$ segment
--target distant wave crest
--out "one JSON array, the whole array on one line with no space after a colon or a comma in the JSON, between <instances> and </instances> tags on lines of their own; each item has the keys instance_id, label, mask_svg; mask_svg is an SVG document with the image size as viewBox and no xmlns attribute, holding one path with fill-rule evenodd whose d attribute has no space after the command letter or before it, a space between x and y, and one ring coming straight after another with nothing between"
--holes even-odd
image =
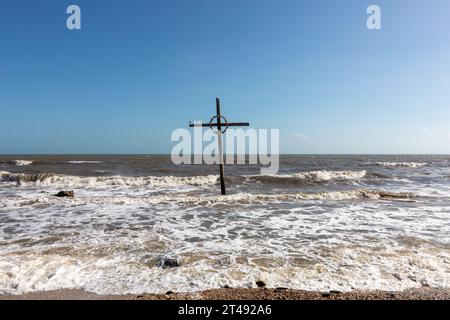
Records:
<instances>
[{"instance_id":1,"label":"distant wave crest","mask_svg":"<svg viewBox=\"0 0 450 320\"><path fill-rule=\"evenodd\" d=\"M410 162L375 162L374 165L385 167L402 167L417 168L422 167L428 165L428 163Z\"/></svg>"},{"instance_id":2,"label":"distant wave crest","mask_svg":"<svg viewBox=\"0 0 450 320\"><path fill-rule=\"evenodd\" d=\"M71 160L73 161L67 161L67 163L74 164L96 164L101 163L104 161L90 160L81 161L75 160Z\"/></svg>"}]
</instances>

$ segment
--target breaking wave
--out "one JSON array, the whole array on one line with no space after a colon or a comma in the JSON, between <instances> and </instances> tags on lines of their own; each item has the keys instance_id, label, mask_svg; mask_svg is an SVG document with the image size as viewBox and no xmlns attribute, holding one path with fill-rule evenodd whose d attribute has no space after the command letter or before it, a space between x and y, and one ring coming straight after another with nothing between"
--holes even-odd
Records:
<instances>
[{"instance_id":1,"label":"breaking wave","mask_svg":"<svg viewBox=\"0 0 450 320\"><path fill-rule=\"evenodd\" d=\"M110 205L119 206L123 205L128 206L159 205L175 204L181 206L193 206L212 207L226 205L242 205L289 202L289 203L305 201L343 201L363 199L372 200L403 201L413 201L420 196L409 192L394 192L382 190L376 190L361 189L357 190L338 191L322 192L304 192L288 193L266 194L240 193L225 196L217 195L183 195L181 198L179 195L171 194L148 196L133 196L129 195L101 196L68 198L64 200L73 205ZM49 195L37 197L32 200L20 198L4 199L4 206L15 206L49 204L60 204L62 200Z\"/></svg>"},{"instance_id":2,"label":"breaking wave","mask_svg":"<svg viewBox=\"0 0 450 320\"><path fill-rule=\"evenodd\" d=\"M402 167L417 168L422 167L428 165L428 163L409 162L377 162L373 163L369 163L369 164L373 164L378 166L387 167Z\"/></svg>"},{"instance_id":3,"label":"breaking wave","mask_svg":"<svg viewBox=\"0 0 450 320\"><path fill-rule=\"evenodd\" d=\"M183 185L209 185L217 183L217 176L196 176L188 177L166 176L160 177L156 176L140 177L124 177L120 176L100 177L86 177L59 175L47 173L39 174L33 174L11 173L3 171L0 174L0 181L4 181L17 182L18 184L35 183L43 185L61 185L73 187L82 186L102 187L103 186L123 186L140 187L144 186L163 187L173 187Z\"/></svg>"},{"instance_id":4,"label":"breaking wave","mask_svg":"<svg viewBox=\"0 0 450 320\"><path fill-rule=\"evenodd\" d=\"M73 187L80 186L121 186L142 187L146 186L161 187L173 187L187 185L195 186L210 185L216 184L218 180L218 176L214 175L202 176L158 176L136 177L110 176L87 177L60 175L49 173L34 174L12 173L2 171L0 174L0 181L18 182L18 184L35 183L43 185L61 185ZM266 184L276 183L281 184L319 183L334 180L341 181L361 179L366 175L366 171L316 171L300 173L289 175L251 176L233 176L227 177L228 182L235 184L251 181Z\"/></svg>"},{"instance_id":5,"label":"breaking wave","mask_svg":"<svg viewBox=\"0 0 450 320\"><path fill-rule=\"evenodd\" d=\"M358 171L329 171L324 170L320 171L316 171L301 173L293 174L292 177L299 178L307 180L319 181L340 180L352 180L359 179L363 178L366 174L366 170Z\"/></svg>"},{"instance_id":6,"label":"breaking wave","mask_svg":"<svg viewBox=\"0 0 450 320\"><path fill-rule=\"evenodd\" d=\"M56 175L48 173L34 174L12 173L4 171L0 171L0 181L7 181L20 183L33 182L42 182L49 178L50 178Z\"/></svg>"},{"instance_id":7,"label":"breaking wave","mask_svg":"<svg viewBox=\"0 0 450 320\"><path fill-rule=\"evenodd\" d=\"M238 176L231 176L226 178L227 182L236 184L248 182L254 182L264 184L276 184L281 185L285 184L298 185L304 184L309 185L319 184L330 181L341 181L339 182L357 180L365 177L367 173L365 170L359 171L328 171L324 170L322 171L314 171L298 173L287 175L272 175Z\"/></svg>"},{"instance_id":8,"label":"breaking wave","mask_svg":"<svg viewBox=\"0 0 450 320\"><path fill-rule=\"evenodd\" d=\"M249 204L267 202L281 202L286 201L290 202L295 201L335 201L365 199L379 200L383 199L388 200L411 200L417 197L414 193L391 192L382 190L350 190L348 191L315 192L280 193L278 194L262 194L240 193L223 196L218 195L210 196L189 196L181 197L174 195L170 195L146 197L109 197L93 198L92 201L103 203L103 202L121 204L136 204L136 201L148 204L154 204L171 203L173 202L200 205L205 206L219 204Z\"/></svg>"},{"instance_id":9,"label":"breaking wave","mask_svg":"<svg viewBox=\"0 0 450 320\"><path fill-rule=\"evenodd\" d=\"M27 160L15 160L11 161L7 161L3 163L14 165L17 166L27 166L33 164L33 161Z\"/></svg>"},{"instance_id":10,"label":"breaking wave","mask_svg":"<svg viewBox=\"0 0 450 320\"><path fill-rule=\"evenodd\" d=\"M105 202L111 202L123 204L136 204L136 201L150 204L173 203L171 202L183 203L207 206L217 204L250 204L254 203L288 201L288 202L297 201L332 201L364 199L381 200L381 199L392 200L411 200L417 197L414 193L393 192L381 190L363 190L334 191L328 192L302 192L290 193L268 194L239 193L225 196L216 195L210 196L189 196L181 197L174 195L170 195L146 197L126 197L118 198L116 197L91 199L94 201Z\"/></svg>"}]
</instances>

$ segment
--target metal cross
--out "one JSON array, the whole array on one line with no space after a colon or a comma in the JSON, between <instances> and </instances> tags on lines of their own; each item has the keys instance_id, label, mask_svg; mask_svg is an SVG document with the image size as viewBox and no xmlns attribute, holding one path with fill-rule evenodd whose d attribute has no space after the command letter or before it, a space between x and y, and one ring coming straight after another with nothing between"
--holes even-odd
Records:
<instances>
[{"instance_id":1,"label":"metal cross","mask_svg":"<svg viewBox=\"0 0 450 320\"><path fill-rule=\"evenodd\" d=\"M219 156L219 165L221 188L221 194L224 195L226 194L224 175L223 147L222 146L222 135L227 131L228 127L245 126L249 126L249 123L245 122L233 123L229 123L225 117L221 115L220 106L220 99L216 97L216 115L212 117L208 124L194 124L190 123L188 127L208 127L212 129L213 127L217 127L218 140ZM226 128L222 130L223 126ZM216 122L212 121L216 120Z\"/></svg>"}]
</instances>

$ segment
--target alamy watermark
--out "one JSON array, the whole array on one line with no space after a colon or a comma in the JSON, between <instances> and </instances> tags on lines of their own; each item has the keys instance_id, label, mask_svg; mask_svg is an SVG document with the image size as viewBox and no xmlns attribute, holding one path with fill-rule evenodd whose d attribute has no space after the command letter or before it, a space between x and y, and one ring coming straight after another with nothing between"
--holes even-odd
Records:
<instances>
[{"instance_id":1,"label":"alamy watermark","mask_svg":"<svg viewBox=\"0 0 450 320\"><path fill-rule=\"evenodd\" d=\"M171 158L173 163L178 165L183 164L248 164L261 165L260 171L262 175L266 175L277 174L279 169L279 129L229 129L223 136L225 143L223 143L223 158L219 148L219 136L217 132L208 129L203 132L202 127L194 127L193 136L189 130L182 128L177 129L172 132L171 141L178 142L172 149L171 154ZM196 121L195 124L201 124L201 122Z\"/></svg>"},{"instance_id":2,"label":"alamy watermark","mask_svg":"<svg viewBox=\"0 0 450 320\"><path fill-rule=\"evenodd\" d=\"M71 5L67 7L66 13L69 14L66 21L66 25L69 30L81 30L81 10L79 6L77 5Z\"/></svg>"},{"instance_id":3,"label":"alamy watermark","mask_svg":"<svg viewBox=\"0 0 450 320\"><path fill-rule=\"evenodd\" d=\"M370 5L367 9L367 13L369 16L367 19L367 28L370 30L380 30L382 29L381 22L381 10L380 6L376 5L372 4L374 5Z\"/></svg>"}]
</instances>

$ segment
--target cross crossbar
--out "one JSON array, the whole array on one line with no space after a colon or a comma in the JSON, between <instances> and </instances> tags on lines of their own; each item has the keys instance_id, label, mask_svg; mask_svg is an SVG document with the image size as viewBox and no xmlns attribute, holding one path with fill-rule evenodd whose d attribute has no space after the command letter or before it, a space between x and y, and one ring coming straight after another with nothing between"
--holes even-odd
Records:
<instances>
[{"instance_id":1,"label":"cross crossbar","mask_svg":"<svg viewBox=\"0 0 450 320\"><path fill-rule=\"evenodd\" d=\"M213 123L209 124L207 123L195 124L191 123L190 125L189 123L189 127L218 127L219 125L218 123ZM239 126L249 126L250 124L246 122L241 122L243 123L228 123L229 128L230 127ZM228 126L226 125L228 124L224 123L219 124L222 126Z\"/></svg>"}]
</instances>

